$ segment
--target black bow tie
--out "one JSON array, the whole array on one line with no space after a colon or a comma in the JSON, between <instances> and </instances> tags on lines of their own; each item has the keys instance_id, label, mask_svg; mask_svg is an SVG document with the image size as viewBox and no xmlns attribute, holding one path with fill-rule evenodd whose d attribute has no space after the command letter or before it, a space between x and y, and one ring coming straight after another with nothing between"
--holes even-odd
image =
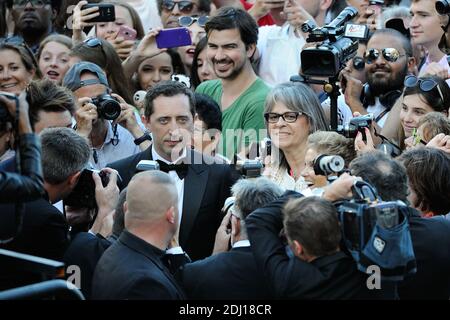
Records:
<instances>
[{"instance_id":1,"label":"black bow tie","mask_svg":"<svg viewBox=\"0 0 450 320\"><path fill-rule=\"evenodd\" d=\"M160 169L160 170L167 173L171 171L176 171L176 172L181 180L185 178L187 174L188 169L188 165L183 163L179 164L167 164L166 162L159 160L155 160L159 163Z\"/></svg>"}]
</instances>

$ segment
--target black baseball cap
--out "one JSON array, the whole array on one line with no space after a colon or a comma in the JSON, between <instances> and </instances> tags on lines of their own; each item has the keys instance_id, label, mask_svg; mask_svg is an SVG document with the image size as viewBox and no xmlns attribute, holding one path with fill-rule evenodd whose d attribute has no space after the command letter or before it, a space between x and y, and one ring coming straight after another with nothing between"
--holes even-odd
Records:
<instances>
[{"instance_id":1,"label":"black baseball cap","mask_svg":"<svg viewBox=\"0 0 450 320\"><path fill-rule=\"evenodd\" d=\"M68 70L63 80L62 85L66 87L72 91L75 91L80 88L87 85L98 84L102 84L109 88L109 86L106 75L102 69L97 65L93 63L84 61L75 64ZM81 81L80 77L84 72L88 72L92 73L96 75L98 79L92 79Z\"/></svg>"}]
</instances>

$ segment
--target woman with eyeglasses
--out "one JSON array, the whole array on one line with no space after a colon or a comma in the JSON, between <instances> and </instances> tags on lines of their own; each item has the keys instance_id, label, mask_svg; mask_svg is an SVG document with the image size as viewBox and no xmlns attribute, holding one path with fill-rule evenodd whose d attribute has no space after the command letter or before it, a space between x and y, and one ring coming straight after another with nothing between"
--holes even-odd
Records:
<instances>
[{"instance_id":1,"label":"woman with eyeglasses","mask_svg":"<svg viewBox=\"0 0 450 320\"><path fill-rule=\"evenodd\" d=\"M28 85L33 79L40 79L42 75L37 63L29 48L27 47L25 43L12 41L13 37L0 41L0 91L16 94L20 94Z\"/></svg>"},{"instance_id":2,"label":"woman with eyeglasses","mask_svg":"<svg viewBox=\"0 0 450 320\"><path fill-rule=\"evenodd\" d=\"M408 139L418 127L418 124L422 117L428 113L433 111L440 112L447 116L449 111L450 103L450 89L447 83L442 79L438 77L427 77L419 78L413 75L410 75L405 78L404 85L405 86L402 98L402 104L400 114L400 122L402 126L404 137ZM411 143L406 141L405 140L405 144Z\"/></svg>"},{"instance_id":3,"label":"woman with eyeglasses","mask_svg":"<svg viewBox=\"0 0 450 320\"><path fill-rule=\"evenodd\" d=\"M298 83L282 83L273 88L266 98L264 114L269 136L272 142L270 161L266 160L266 167L264 174L284 188L290 190L301 191L309 187L301 173L305 168L305 155L307 147L307 139L310 134L319 130L326 131L328 127L325 118L323 110L313 90L304 84Z\"/></svg>"},{"instance_id":4,"label":"woman with eyeglasses","mask_svg":"<svg viewBox=\"0 0 450 320\"><path fill-rule=\"evenodd\" d=\"M109 85L113 92L119 95L129 104L133 104L131 85L125 76L121 61L113 46L107 41L96 38L90 38L73 47L70 54L71 58L71 65L81 61L86 61L94 63L104 70L107 76Z\"/></svg>"},{"instance_id":5,"label":"woman with eyeglasses","mask_svg":"<svg viewBox=\"0 0 450 320\"><path fill-rule=\"evenodd\" d=\"M145 35L139 15L134 9L134 8L125 2L116 0L101 1L103 2L114 5L115 13L115 21L111 22L105 22L91 23L87 21L97 16L99 11L96 8L82 9L82 6L88 3L87 1L80 1L74 9L73 18L73 39L76 44L85 38L81 31L87 26L94 26L89 35L106 40L111 43L121 59L125 59L130 55L134 48L135 44L135 40L141 40ZM120 34L121 27L126 27L133 29L136 33L135 39L125 39L123 35Z\"/></svg>"},{"instance_id":6,"label":"woman with eyeglasses","mask_svg":"<svg viewBox=\"0 0 450 320\"><path fill-rule=\"evenodd\" d=\"M191 81L192 88L196 88L201 82L209 80L216 79L217 77L215 73L211 64L207 58L206 54L207 44L207 37L203 37L198 43L195 49L190 73Z\"/></svg>"},{"instance_id":7,"label":"woman with eyeglasses","mask_svg":"<svg viewBox=\"0 0 450 320\"><path fill-rule=\"evenodd\" d=\"M206 36L205 25L208 20L208 16L202 16L197 17L185 16L179 17L179 26L188 28L191 38L192 44L188 46L178 47L177 50L180 55L182 61L184 65L184 73L189 76L191 71L196 46L200 40Z\"/></svg>"},{"instance_id":8,"label":"woman with eyeglasses","mask_svg":"<svg viewBox=\"0 0 450 320\"><path fill-rule=\"evenodd\" d=\"M38 63L44 77L45 77L55 82L60 85L64 77L70 66L70 54L72 47L72 42L69 37L57 34L55 35L50 35L41 42L37 56Z\"/></svg>"}]
</instances>

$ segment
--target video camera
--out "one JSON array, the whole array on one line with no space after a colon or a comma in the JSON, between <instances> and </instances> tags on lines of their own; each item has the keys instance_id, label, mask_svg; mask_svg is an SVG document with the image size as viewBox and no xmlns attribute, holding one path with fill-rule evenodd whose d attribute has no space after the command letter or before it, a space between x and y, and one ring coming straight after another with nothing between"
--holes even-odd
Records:
<instances>
[{"instance_id":1,"label":"video camera","mask_svg":"<svg viewBox=\"0 0 450 320\"><path fill-rule=\"evenodd\" d=\"M256 178L260 176L262 171L264 167L263 163L259 160L253 159L255 160L251 160L247 159L245 160L236 160L235 163L235 169L240 173L243 178Z\"/></svg>"},{"instance_id":2,"label":"video camera","mask_svg":"<svg viewBox=\"0 0 450 320\"><path fill-rule=\"evenodd\" d=\"M113 120L117 119L120 115L121 111L121 107L119 103L115 98L108 94L104 94L97 97L92 98L92 102L97 108L98 117L108 120Z\"/></svg>"},{"instance_id":3,"label":"video camera","mask_svg":"<svg viewBox=\"0 0 450 320\"><path fill-rule=\"evenodd\" d=\"M402 201L395 201L385 202L380 199L375 189L369 183L362 181L356 181L352 188L353 199L335 203L342 231L344 245L356 261L360 271L366 272L368 267L374 265L380 267L382 280L402 280L407 274L416 273L416 264L408 222L408 208Z\"/></svg>"},{"instance_id":4,"label":"video camera","mask_svg":"<svg viewBox=\"0 0 450 320\"><path fill-rule=\"evenodd\" d=\"M305 22L302 26L302 31L309 34L306 42L322 42L313 47L304 49L301 53L301 58L302 74L306 76L329 77L336 77L345 66L347 62L355 56L358 48L358 39L367 39L368 31L367 26L351 24L346 23L358 15L358 11L352 7L346 7L331 23L323 27L317 27L310 21Z\"/></svg>"}]
</instances>

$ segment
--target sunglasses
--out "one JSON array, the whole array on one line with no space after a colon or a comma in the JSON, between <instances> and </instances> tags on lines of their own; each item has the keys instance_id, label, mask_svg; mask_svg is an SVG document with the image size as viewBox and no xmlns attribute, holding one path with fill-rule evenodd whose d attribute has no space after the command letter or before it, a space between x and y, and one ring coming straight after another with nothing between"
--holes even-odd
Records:
<instances>
[{"instance_id":1,"label":"sunglasses","mask_svg":"<svg viewBox=\"0 0 450 320\"><path fill-rule=\"evenodd\" d=\"M304 114L301 112L287 112L283 114L273 113L266 113L265 112L264 117L268 123L276 123L278 122L280 117L286 122L288 123L292 123L296 122L297 118Z\"/></svg>"},{"instance_id":2,"label":"sunglasses","mask_svg":"<svg viewBox=\"0 0 450 320\"><path fill-rule=\"evenodd\" d=\"M15 9L20 9L25 8L28 3L31 3L32 7L40 9L41 8L45 7L45 5L50 4L50 1L48 0L15 0L13 3L12 7Z\"/></svg>"},{"instance_id":3,"label":"sunglasses","mask_svg":"<svg viewBox=\"0 0 450 320\"><path fill-rule=\"evenodd\" d=\"M413 75L409 75L405 78L404 82L404 86L409 88L413 88L419 85L420 90L423 92L429 92L436 88L439 94L442 101L444 102L444 99L443 94L438 84L435 80L431 79L421 79Z\"/></svg>"},{"instance_id":4,"label":"sunglasses","mask_svg":"<svg viewBox=\"0 0 450 320\"><path fill-rule=\"evenodd\" d=\"M33 52L25 42L23 38L19 36L11 36L13 37L1 38L0 39L0 44L6 44L18 47L23 47L27 52L30 56L30 58L32 58L34 64L35 57Z\"/></svg>"},{"instance_id":5,"label":"sunglasses","mask_svg":"<svg viewBox=\"0 0 450 320\"><path fill-rule=\"evenodd\" d=\"M83 43L92 48L95 47L102 46L102 43L100 39L96 38L88 38L83 41Z\"/></svg>"},{"instance_id":6,"label":"sunglasses","mask_svg":"<svg viewBox=\"0 0 450 320\"><path fill-rule=\"evenodd\" d=\"M188 27L194 23L195 22L197 22L199 26L204 28L209 18L208 16L193 17L189 16L180 16L178 20L179 25L183 27Z\"/></svg>"},{"instance_id":7,"label":"sunglasses","mask_svg":"<svg viewBox=\"0 0 450 320\"><path fill-rule=\"evenodd\" d=\"M401 57L406 56L406 54L401 55L397 49L393 48L385 48L381 50L375 49L370 49L365 52L364 57L365 63L370 64L374 63L379 57L380 55L380 50L383 57L387 62L395 62Z\"/></svg>"},{"instance_id":8,"label":"sunglasses","mask_svg":"<svg viewBox=\"0 0 450 320\"><path fill-rule=\"evenodd\" d=\"M364 58L359 56L355 56L352 61L353 68L356 70L363 70L365 67L365 63Z\"/></svg>"},{"instance_id":9,"label":"sunglasses","mask_svg":"<svg viewBox=\"0 0 450 320\"><path fill-rule=\"evenodd\" d=\"M417 128L414 128L412 133L413 145L414 146L419 145L417 144L427 145L427 142L422 139L418 133L418 132Z\"/></svg>"},{"instance_id":10,"label":"sunglasses","mask_svg":"<svg viewBox=\"0 0 450 320\"><path fill-rule=\"evenodd\" d=\"M190 13L192 10L195 4L193 2L189 1L183 1L177 2L170 0L163 0L162 4L162 8L171 11L174 9L175 5L178 5L178 10L183 13Z\"/></svg>"}]
</instances>

